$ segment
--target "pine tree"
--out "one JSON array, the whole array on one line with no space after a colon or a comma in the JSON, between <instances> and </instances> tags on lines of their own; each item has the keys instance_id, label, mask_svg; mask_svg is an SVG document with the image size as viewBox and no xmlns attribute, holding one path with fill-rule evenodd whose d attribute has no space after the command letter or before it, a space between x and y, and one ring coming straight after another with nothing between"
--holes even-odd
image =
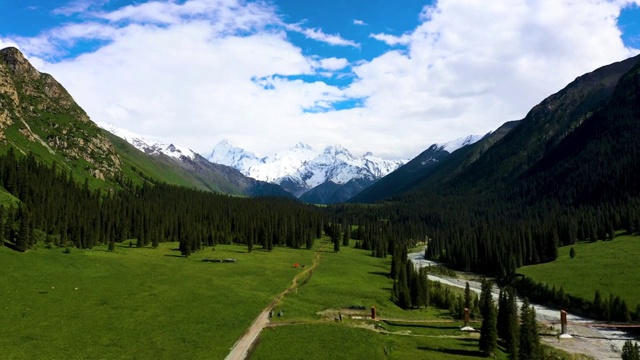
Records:
<instances>
[{"instance_id":1,"label":"pine tree","mask_svg":"<svg viewBox=\"0 0 640 360\"><path fill-rule=\"evenodd\" d=\"M115 247L115 243L112 239L111 241L109 241L108 247L108 251L112 252L113 250L114 252Z\"/></svg>"},{"instance_id":2,"label":"pine tree","mask_svg":"<svg viewBox=\"0 0 640 360\"><path fill-rule=\"evenodd\" d=\"M335 220L332 226L331 231L331 235L332 241L334 245L334 252L339 252L340 250L340 244L341 232L340 225L335 223Z\"/></svg>"},{"instance_id":3,"label":"pine tree","mask_svg":"<svg viewBox=\"0 0 640 360\"><path fill-rule=\"evenodd\" d=\"M479 343L479 349L485 356L489 356L493 354L497 346L496 311L493 301L491 290L492 290L492 286L491 282L483 278L481 288L480 307L480 311L483 318L481 328L481 333Z\"/></svg>"},{"instance_id":4,"label":"pine tree","mask_svg":"<svg viewBox=\"0 0 640 360\"><path fill-rule=\"evenodd\" d=\"M518 359L523 360L536 360L541 358L540 353L540 343L537 326L535 310L532 306L529 305L528 299L525 298L521 310L521 322L519 338L519 346Z\"/></svg>"},{"instance_id":5,"label":"pine tree","mask_svg":"<svg viewBox=\"0 0 640 360\"><path fill-rule=\"evenodd\" d=\"M498 337L504 340L507 338L508 315L507 296L505 289L501 289L499 293L498 302L497 328Z\"/></svg>"},{"instance_id":6,"label":"pine tree","mask_svg":"<svg viewBox=\"0 0 640 360\"><path fill-rule=\"evenodd\" d=\"M513 288L508 287L506 293L507 318L506 321L506 338L504 338L507 350L510 359L517 359L518 355L519 331L518 311L515 292Z\"/></svg>"},{"instance_id":7,"label":"pine tree","mask_svg":"<svg viewBox=\"0 0 640 360\"><path fill-rule=\"evenodd\" d=\"M640 360L640 350L637 343L635 343L630 340L626 340L622 348L622 357L621 355L622 360Z\"/></svg>"},{"instance_id":8,"label":"pine tree","mask_svg":"<svg viewBox=\"0 0 640 360\"><path fill-rule=\"evenodd\" d=\"M29 223L29 217L26 211L22 208L20 208L20 213L21 213L19 225L19 230L16 236L15 241L15 246L17 251L23 252L27 250L31 241L31 237Z\"/></svg>"},{"instance_id":9,"label":"pine tree","mask_svg":"<svg viewBox=\"0 0 640 360\"><path fill-rule=\"evenodd\" d=\"M342 245L346 247L350 246L349 245L349 241L351 237L351 226L347 224L344 228L343 239L342 238L343 242Z\"/></svg>"},{"instance_id":10,"label":"pine tree","mask_svg":"<svg viewBox=\"0 0 640 360\"><path fill-rule=\"evenodd\" d=\"M469 282L466 282L464 294L464 307L470 310L471 309L472 301L471 292Z\"/></svg>"}]
</instances>

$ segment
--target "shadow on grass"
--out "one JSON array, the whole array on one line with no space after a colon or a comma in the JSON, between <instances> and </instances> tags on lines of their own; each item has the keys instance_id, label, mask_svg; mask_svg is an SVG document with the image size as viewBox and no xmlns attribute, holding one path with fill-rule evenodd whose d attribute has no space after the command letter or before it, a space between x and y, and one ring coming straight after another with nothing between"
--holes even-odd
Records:
<instances>
[{"instance_id":1,"label":"shadow on grass","mask_svg":"<svg viewBox=\"0 0 640 360\"><path fill-rule=\"evenodd\" d=\"M421 346L417 349L425 351L431 351L438 352L446 354L471 357L476 358L480 357L484 357L484 354L478 350L451 349L446 348L436 347Z\"/></svg>"},{"instance_id":2,"label":"shadow on grass","mask_svg":"<svg viewBox=\"0 0 640 360\"><path fill-rule=\"evenodd\" d=\"M244 254L249 252L245 249L246 250L225 250L226 252L235 253L240 253Z\"/></svg>"},{"instance_id":3,"label":"shadow on grass","mask_svg":"<svg viewBox=\"0 0 640 360\"><path fill-rule=\"evenodd\" d=\"M171 257L184 258L184 256L182 255L166 254L163 256L167 257Z\"/></svg>"},{"instance_id":4,"label":"shadow on grass","mask_svg":"<svg viewBox=\"0 0 640 360\"><path fill-rule=\"evenodd\" d=\"M422 324L397 323L386 321L385 322L392 326L404 327L415 328L433 329L440 330L459 330L461 326L438 326Z\"/></svg>"},{"instance_id":5,"label":"shadow on grass","mask_svg":"<svg viewBox=\"0 0 640 360\"><path fill-rule=\"evenodd\" d=\"M389 278L389 272L377 271L370 271L369 274L376 275L384 276L385 278Z\"/></svg>"}]
</instances>

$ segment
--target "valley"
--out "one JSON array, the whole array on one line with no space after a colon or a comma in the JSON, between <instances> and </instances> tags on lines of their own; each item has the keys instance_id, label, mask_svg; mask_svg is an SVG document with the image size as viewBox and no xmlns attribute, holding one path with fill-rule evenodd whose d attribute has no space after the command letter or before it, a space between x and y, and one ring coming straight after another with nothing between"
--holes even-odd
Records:
<instances>
[{"instance_id":1,"label":"valley","mask_svg":"<svg viewBox=\"0 0 640 360\"><path fill-rule=\"evenodd\" d=\"M50 61L10 46L0 50L0 265L0 354L10 359L124 359L424 359L640 359L637 332L629 331L640 323L637 259L640 254L640 60L636 51L581 75L536 103L522 118L504 119L495 129L441 143L429 140L437 136L406 127L417 113L397 95L402 111L394 112L392 126L379 133L378 114L368 113L375 94L348 101L343 90L361 94L362 89L333 88L321 81L315 83L326 99L258 115L290 123L280 128L284 140L291 129L322 147L313 147L302 141L264 156L231 144L226 135L252 143L235 128L213 126L236 121L226 106L198 108L198 114L221 133L197 134L220 142L201 154L168 138L195 139L187 134L200 126L163 129L164 138L149 137L91 118L56 78L35 68ZM304 75L242 75L253 95L276 91L282 84L304 86L312 73L338 83L350 77L320 75L336 65L365 77L360 64L309 57L300 50L298 62ZM168 116L190 124L200 121L163 108L173 98L149 99L142 95L108 105L108 116L129 120L133 128L146 128L135 111L137 101L155 109L153 128L166 126ZM222 99L255 115L256 109L229 101L239 88L225 87L224 91L207 87L184 90L205 104ZM344 124L359 124L358 131L346 135L328 121L315 131L335 130L323 139L299 130L344 110ZM410 158L382 158L372 153L399 154L393 147L419 138L421 151ZM558 308L568 310L571 340L558 337ZM274 149L273 125L263 126L255 146ZM470 87L470 94L453 91L449 100L476 96L488 87ZM369 149L350 138L365 139L376 130L377 149ZM441 103L452 117L464 100ZM199 0L171 4L183 10ZM338 144L344 141L358 149L358 155ZM286 30L269 34L286 42ZM350 109L329 109L346 100ZM271 92L262 105L277 102ZM296 90L289 90L304 98L312 94ZM424 124L435 120L420 112ZM393 56L409 56L398 50Z\"/></svg>"}]
</instances>

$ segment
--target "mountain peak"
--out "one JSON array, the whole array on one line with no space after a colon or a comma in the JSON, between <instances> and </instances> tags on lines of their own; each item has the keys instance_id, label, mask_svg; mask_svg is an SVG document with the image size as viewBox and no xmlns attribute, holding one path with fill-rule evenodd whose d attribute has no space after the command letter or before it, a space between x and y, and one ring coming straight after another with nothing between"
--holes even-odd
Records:
<instances>
[{"instance_id":1,"label":"mountain peak","mask_svg":"<svg viewBox=\"0 0 640 360\"><path fill-rule=\"evenodd\" d=\"M218 147L235 147L235 146L231 141L227 139L223 139L215 146Z\"/></svg>"},{"instance_id":2,"label":"mountain peak","mask_svg":"<svg viewBox=\"0 0 640 360\"><path fill-rule=\"evenodd\" d=\"M353 157L349 151L347 149L340 145L337 145L333 146L327 146L324 151L324 154L335 156L342 154L346 155L350 157Z\"/></svg>"},{"instance_id":3,"label":"mountain peak","mask_svg":"<svg viewBox=\"0 0 640 360\"><path fill-rule=\"evenodd\" d=\"M484 137L483 135L470 135L468 136L459 138L445 143L439 144L433 144L435 145L443 150L447 151L447 152L451 153L463 147L474 143L478 141Z\"/></svg>"},{"instance_id":4,"label":"mountain peak","mask_svg":"<svg viewBox=\"0 0 640 360\"><path fill-rule=\"evenodd\" d=\"M298 142L294 147L294 149L300 149L309 150L313 150L311 146L308 145L301 142Z\"/></svg>"},{"instance_id":5,"label":"mountain peak","mask_svg":"<svg viewBox=\"0 0 640 360\"><path fill-rule=\"evenodd\" d=\"M21 51L14 47L8 47L0 50L0 59L5 62L14 74L22 74L34 79L39 77L40 73L35 69L25 57Z\"/></svg>"}]
</instances>

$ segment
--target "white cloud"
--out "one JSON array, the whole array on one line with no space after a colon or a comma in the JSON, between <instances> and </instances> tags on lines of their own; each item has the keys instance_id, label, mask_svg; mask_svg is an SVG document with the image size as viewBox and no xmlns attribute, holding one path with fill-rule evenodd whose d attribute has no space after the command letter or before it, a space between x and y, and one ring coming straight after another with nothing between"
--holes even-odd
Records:
<instances>
[{"instance_id":1,"label":"white cloud","mask_svg":"<svg viewBox=\"0 0 640 360\"><path fill-rule=\"evenodd\" d=\"M329 58L326 58L319 61L318 67L322 69L331 71L335 71L343 69L349 65L349 61L344 58L340 58L333 57Z\"/></svg>"},{"instance_id":2,"label":"white cloud","mask_svg":"<svg viewBox=\"0 0 640 360\"><path fill-rule=\"evenodd\" d=\"M53 10L53 13L59 15L63 15L67 16L87 11L92 5L92 0L77 0L69 3L68 4Z\"/></svg>"},{"instance_id":3,"label":"white cloud","mask_svg":"<svg viewBox=\"0 0 640 360\"><path fill-rule=\"evenodd\" d=\"M523 118L528 110L549 95L558 91L575 78L600 66L624 59L639 52L623 46L616 20L623 2L614 3L607 1L562 1L552 0L538 1L486 2L462 0L441 0L433 7L426 7L421 15L422 23L413 31L400 37L377 34L371 36L390 45L404 44L406 48L401 51L391 51L373 60L354 67L358 79L348 90L347 95L366 96L367 117L380 126L394 129L392 134L408 144L420 144L420 138L425 139L421 147L416 147L414 154L425 148L428 143L445 141L467 134L482 134L495 128L505 121Z\"/></svg>"},{"instance_id":4,"label":"white cloud","mask_svg":"<svg viewBox=\"0 0 640 360\"><path fill-rule=\"evenodd\" d=\"M522 118L531 107L581 74L638 52L624 47L615 21L625 1L514 0L508 3L459 0L439 0L434 7L425 7L416 29L401 36L373 33L371 37L397 47L369 61L306 54L287 37L287 32L298 32L315 41L349 47L367 45L296 24L286 24L269 3L226 0L151 1L109 12L85 14L87 20L62 26L32 38L0 39L0 46L17 44L40 69L54 74L96 121L109 122L137 133L153 136L204 152L225 137L237 145L266 155L301 141L318 148L339 142L357 154L372 149L376 154L404 158L413 156L435 142L443 142L470 134L483 134L506 121ZM43 61L64 52L69 46L88 39L106 43L93 52L60 61ZM318 77L337 73L355 79L348 87L331 86ZM362 107L340 111L328 111L334 102L365 99Z\"/></svg>"},{"instance_id":5,"label":"white cloud","mask_svg":"<svg viewBox=\"0 0 640 360\"><path fill-rule=\"evenodd\" d=\"M367 23L362 20L357 19L353 19L353 24L356 25L364 26L368 25Z\"/></svg>"},{"instance_id":6,"label":"white cloud","mask_svg":"<svg viewBox=\"0 0 640 360\"><path fill-rule=\"evenodd\" d=\"M325 34L321 29L309 28L304 28L297 24L290 24L286 26L287 30L292 31L298 32L304 35L308 38L314 40L337 46L344 46L359 47L359 44L351 40L345 39L339 35Z\"/></svg>"},{"instance_id":7,"label":"white cloud","mask_svg":"<svg viewBox=\"0 0 640 360\"><path fill-rule=\"evenodd\" d=\"M410 40L410 34L404 34L400 37L382 33L377 34L370 34L369 37L385 43L390 46L401 45L405 45L409 44Z\"/></svg>"}]
</instances>

